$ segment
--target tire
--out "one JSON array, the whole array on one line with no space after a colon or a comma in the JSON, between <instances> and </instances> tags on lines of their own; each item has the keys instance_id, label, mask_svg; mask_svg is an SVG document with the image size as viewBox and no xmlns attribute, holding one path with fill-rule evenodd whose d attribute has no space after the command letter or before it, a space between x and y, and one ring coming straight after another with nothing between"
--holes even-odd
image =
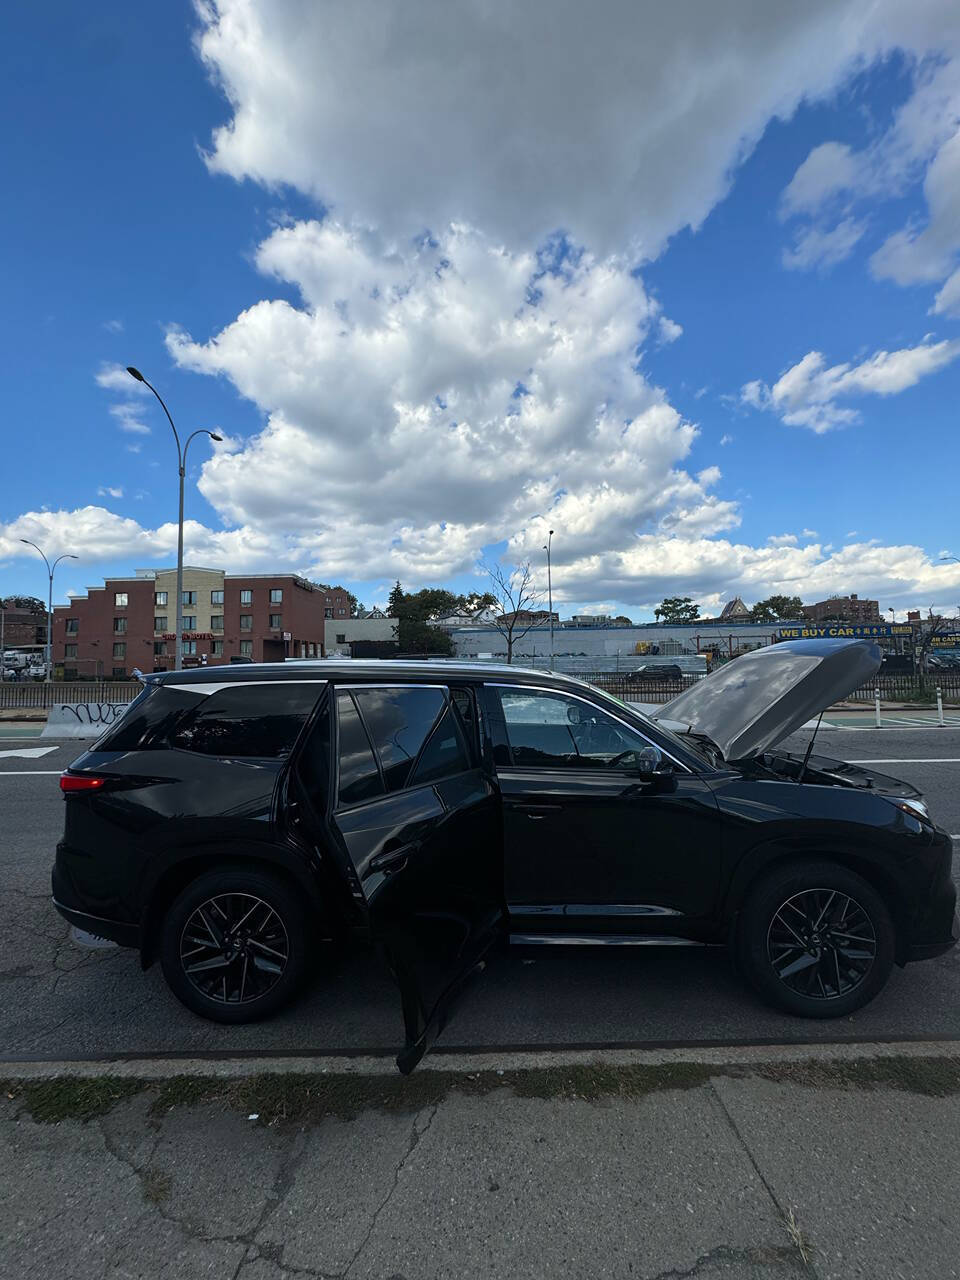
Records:
<instances>
[{"instance_id":1,"label":"tire","mask_svg":"<svg viewBox=\"0 0 960 1280\"><path fill-rule=\"evenodd\" d=\"M307 957L307 931L304 910L295 892L281 879L264 871L227 867L204 873L185 887L168 909L161 925L160 964L171 992L191 1011L213 1021L234 1025L258 1021L275 1013L291 1000L303 976Z\"/></svg>"},{"instance_id":2,"label":"tire","mask_svg":"<svg viewBox=\"0 0 960 1280\"><path fill-rule=\"evenodd\" d=\"M810 1018L843 1017L868 1004L884 988L893 966L896 940L894 924L882 897L865 879L841 865L824 859L780 865L759 880L749 893L741 914L737 942L737 958L741 973L766 1002L789 1013Z\"/></svg>"}]
</instances>

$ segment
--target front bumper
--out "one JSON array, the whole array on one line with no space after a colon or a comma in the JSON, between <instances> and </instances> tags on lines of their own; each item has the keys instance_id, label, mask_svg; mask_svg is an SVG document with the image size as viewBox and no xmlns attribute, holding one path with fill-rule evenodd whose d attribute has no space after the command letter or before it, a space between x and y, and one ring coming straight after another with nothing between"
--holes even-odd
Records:
<instances>
[{"instance_id":1,"label":"front bumper","mask_svg":"<svg viewBox=\"0 0 960 1280\"><path fill-rule=\"evenodd\" d=\"M948 833L936 828L933 843L935 861L932 876L922 906L911 924L903 949L901 963L934 958L948 951L960 941L960 923L957 916L957 892L952 872L953 858L953 843Z\"/></svg>"}]
</instances>

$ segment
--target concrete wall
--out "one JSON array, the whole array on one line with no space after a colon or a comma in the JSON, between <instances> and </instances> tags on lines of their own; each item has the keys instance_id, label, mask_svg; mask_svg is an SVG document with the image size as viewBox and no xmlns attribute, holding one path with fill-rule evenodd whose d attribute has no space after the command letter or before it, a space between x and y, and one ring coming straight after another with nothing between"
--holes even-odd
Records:
<instances>
[{"instance_id":1,"label":"concrete wall","mask_svg":"<svg viewBox=\"0 0 960 1280\"><path fill-rule=\"evenodd\" d=\"M325 651L328 655L338 649L346 650L352 641L390 642L397 639L398 620L394 618L374 619L344 618L326 619L324 626L324 641Z\"/></svg>"}]
</instances>

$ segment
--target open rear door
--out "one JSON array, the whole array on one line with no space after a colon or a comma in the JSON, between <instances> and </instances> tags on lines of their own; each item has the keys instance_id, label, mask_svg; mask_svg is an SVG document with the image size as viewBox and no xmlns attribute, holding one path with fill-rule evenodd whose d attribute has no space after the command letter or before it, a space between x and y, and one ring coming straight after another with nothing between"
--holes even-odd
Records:
<instances>
[{"instance_id":1,"label":"open rear door","mask_svg":"<svg viewBox=\"0 0 960 1280\"><path fill-rule=\"evenodd\" d=\"M412 1072L444 1026L453 999L470 975L478 970L503 921L502 835L498 793L481 767L474 735L476 721L472 692L435 685L339 687L335 692L334 779L329 816L330 833L340 846L355 900L362 898L372 936L383 945L400 987L406 1040L396 1062L402 1073Z\"/></svg>"}]
</instances>

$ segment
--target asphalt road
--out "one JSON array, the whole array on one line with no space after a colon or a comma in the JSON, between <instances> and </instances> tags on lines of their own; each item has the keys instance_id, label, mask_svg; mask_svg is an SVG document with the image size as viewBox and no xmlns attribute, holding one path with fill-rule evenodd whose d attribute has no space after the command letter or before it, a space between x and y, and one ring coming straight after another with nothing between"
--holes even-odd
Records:
<instances>
[{"instance_id":1,"label":"asphalt road","mask_svg":"<svg viewBox=\"0 0 960 1280\"><path fill-rule=\"evenodd\" d=\"M49 903L49 870L63 815L56 774L79 752L76 744L62 744L35 760L5 754L52 744L19 736L0 744L0 1059L81 1058L145 1054L326 1053L397 1048L402 1038L397 992L375 956L363 950L327 959L294 1008L267 1023L226 1029L193 1017L168 994L157 966L144 974L133 951L79 946ZM486 972L470 986L441 1039L444 1048L565 1047L713 1042L754 1043L960 1037L960 948L940 959L896 970L886 990L869 1008L841 1021L814 1022L792 1019L766 1008L741 986L720 950L523 948L505 946L491 957ZM935 818L954 835L960 835L960 728L941 729L821 730L817 751L851 760L867 760L923 789ZM807 735L800 733L788 746L804 745Z\"/></svg>"}]
</instances>

